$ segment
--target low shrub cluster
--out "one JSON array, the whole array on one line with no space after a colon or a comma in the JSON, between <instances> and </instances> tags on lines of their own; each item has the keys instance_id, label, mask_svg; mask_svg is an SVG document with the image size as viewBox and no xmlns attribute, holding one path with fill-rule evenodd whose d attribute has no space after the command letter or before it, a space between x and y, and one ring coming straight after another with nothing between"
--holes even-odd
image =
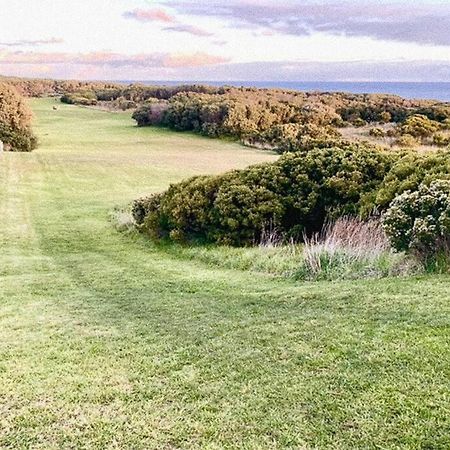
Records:
<instances>
[{"instance_id":1,"label":"low shrub cluster","mask_svg":"<svg viewBox=\"0 0 450 450\"><path fill-rule=\"evenodd\" d=\"M61 102L68 104L75 104L85 106L92 106L97 104L97 99L95 93L91 91L81 91L74 93L67 93L61 96Z\"/></svg>"},{"instance_id":2,"label":"low shrub cluster","mask_svg":"<svg viewBox=\"0 0 450 450\"><path fill-rule=\"evenodd\" d=\"M37 141L31 130L31 123L32 115L31 111L17 91L12 87L4 83L0 83L0 139L4 144L5 150L27 152L32 150L37 146Z\"/></svg>"},{"instance_id":3,"label":"low shrub cluster","mask_svg":"<svg viewBox=\"0 0 450 450\"><path fill-rule=\"evenodd\" d=\"M344 214L357 214L371 197L394 162L392 156L375 148L348 144L337 147L299 151L285 154L276 162L254 166L244 170L230 172L223 175L196 177L171 186L167 191L135 202L133 212L136 221L144 231L155 237L168 237L174 240L198 240L236 245L248 245L260 240L262 231L269 222L288 237L300 238L304 233L309 234L320 230L327 218L340 216Z\"/></svg>"},{"instance_id":4,"label":"low shrub cluster","mask_svg":"<svg viewBox=\"0 0 450 450\"><path fill-rule=\"evenodd\" d=\"M123 85L118 84L112 85L92 83L92 85L86 85L82 84L75 87L67 85L60 100L64 103L86 105L90 106L100 104L111 109L123 110L132 109L142 106L143 108L136 117L139 125L145 125L146 123L141 124L138 118L144 116L144 111L148 111L148 106L160 102L163 104L176 95L182 93L214 94L222 92L223 88L217 88L208 86L200 85L160 86L147 86L139 84Z\"/></svg>"}]
</instances>

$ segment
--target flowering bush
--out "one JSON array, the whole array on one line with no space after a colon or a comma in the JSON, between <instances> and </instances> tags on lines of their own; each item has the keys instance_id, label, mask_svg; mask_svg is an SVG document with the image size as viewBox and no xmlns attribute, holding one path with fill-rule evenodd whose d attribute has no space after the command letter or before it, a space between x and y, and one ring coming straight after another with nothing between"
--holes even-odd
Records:
<instances>
[{"instance_id":1,"label":"flowering bush","mask_svg":"<svg viewBox=\"0 0 450 450\"><path fill-rule=\"evenodd\" d=\"M392 244L397 250L415 252L426 259L433 258L443 253L448 254L450 247L450 181L442 180L433 181L429 186L422 184L416 191L408 191L396 197L384 215L383 220L384 228Z\"/></svg>"}]
</instances>

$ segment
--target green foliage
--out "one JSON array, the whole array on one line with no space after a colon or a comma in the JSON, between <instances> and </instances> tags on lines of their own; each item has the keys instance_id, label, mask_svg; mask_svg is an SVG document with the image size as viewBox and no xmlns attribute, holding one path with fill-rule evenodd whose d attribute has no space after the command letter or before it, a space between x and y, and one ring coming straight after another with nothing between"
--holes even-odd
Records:
<instances>
[{"instance_id":1,"label":"green foliage","mask_svg":"<svg viewBox=\"0 0 450 450\"><path fill-rule=\"evenodd\" d=\"M438 255L444 253L450 257L450 180L437 180L428 185L422 184L416 191L407 191L395 198L383 217L384 228L390 239L392 244L397 250L415 252L427 260L435 260Z\"/></svg>"},{"instance_id":2,"label":"green foliage","mask_svg":"<svg viewBox=\"0 0 450 450\"><path fill-rule=\"evenodd\" d=\"M82 92L72 93L67 93L63 95L60 99L62 103L70 104L74 104L86 106L92 106L97 104L97 99L95 93L91 91L86 91Z\"/></svg>"},{"instance_id":3,"label":"green foliage","mask_svg":"<svg viewBox=\"0 0 450 450\"><path fill-rule=\"evenodd\" d=\"M382 210L386 209L394 198L398 195L408 190L416 191L421 183L429 185L432 181L440 179L450 179L450 150L440 150L435 152L420 153L412 151L400 153L388 174L386 176L377 193L375 201L376 206Z\"/></svg>"},{"instance_id":4,"label":"green foliage","mask_svg":"<svg viewBox=\"0 0 450 450\"><path fill-rule=\"evenodd\" d=\"M217 176L196 177L172 186L164 193L136 203L134 207L136 221L141 224L142 230L155 237L168 237L174 240L197 239L235 245L247 245L259 240L262 230L269 222L282 232L299 237L305 232L309 233L319 230L327 217L334 217L344 214L355 214L361 209L366 196L370 196L383 179L392 163L391 156L374 148L348 145L339 147L287 153L274 163L263 164Z\"/></svg>"},{"instance_id":5,"label":"green foliage","mask_svg":"<svg viewBox=\"0 0 450 450\"><path fill-rule=\"evenodd\" d=\"M391 113L390 113L386 111L382 111L378 116L380 122L383 123L388 123L392 121L392 117Z\"/></svg>"},{"instance_id":6,"label":"green foliage","mask_svg":"<svg viewBox=\"0 0 450 450\"><path fill-rule=\"evenodd\" d=\"M360 128L358 127L363 127L367 125L369 123L365 121L365 120L360 117L357 118L352 121L353 126Z\"/></svg>"},{"instance_id":7,"label":"green foliage","mask_svg":"<svg viewBox=\"0 0 450 450\"><path fill-rule=\"evenodd\" d=\"M25 103L22 98L16 90L7 84L0 83L0 140L5 144L5 148L12 151L18 151L27 152L32 150L37 146L37 141L31 130L31 123L32 115L31 111Z\"/></svg>"},{"instance_id":8,"label":"green foliage","mask_svg":"<svg viewBox=\"0 0 450 450\"><path fill-rule=\"evenodd\" d=\"M442 133L436 133L433 137L433 144L439 147L445 147L450 146L450 135L446 135Z\"/></svg>"},{"instance_id":9,"label":"green foliage","mask_svg":"<svg viewBox=\"0 0 450 450\"><path fill-rule=\"evenodd\" d=\"M163 121L164 115L167 108L167 104L163 102L151 102L144 105L136 109L132 116L132 117L137 123L138 127L144 126L157 125L161 125Z\"/></svg>"},{"instance_id":10,"label":"green foliage","mask_svg":"<svg viewBox=\"0 0 450 450\"><path fill-rule=\"evenodd\" d=\"M274 148L278 153L282 153L302 149L322 148L336 146L341 140L341 135L336 129L331 126L319 126L313 123L299 124L301 123L287 123L289 124L275 125L265 132L259 133L255 133L254 136L249 136L246 141L251 144L257 144L261 142L268 144Z\"/></svg>"},{"instance_id":11,"label":"green foliage","mask_svg":"<svg viewBox=\"0 0 450 450\"><path fill-rule=\"evenodd\" d=\"M383 138L386 135L384 130L383 129L383 128L378 127L374 127L369 130L369 135L373 137L379 138Z\"/></svg>"},{"instance_id":12,"label":"green foliage","mask_svg":"<svg viewBox=\"0 0 450 450\"><path fill-rule=\"evenodd\" d=\"M410 134L404 134L397 137L394 142L395 145L402 148L413 148L419 145L419 141L413 136Z\"/></svg>"},{"instance_id":13,"label":"green foliage","mask_svg":"<svg viewBox=\"0 0 450 450\"><path fill-rule=\"evenodd\" d=\"M425 115L416 114L407 118L405 122L400 126L400 133L403 135L409 135L419 139L424 139L432 136L436 132L440 129L440 125L438 122L431 120Z\"/></svg>"},{"instance_id":14,"label":"green foliage","mask_svg":"<svg viewBox=\"0 0 450 450\"><path fill-rule=\"evenodd\" d=\"M135 113L134 118L140 125L163 125L178 131L193 131L212 137L226 136L242 140L246 144L265 147L274 147L282 151L288 151L294 145L312 148L318 143L331 140L336 141L340 136L336 129L350 123L357 127L361 127L371 123L386 123L392 121L401 124L405 122L403 134L410 128L412 133L423 133L427 125L440 126L440 122L429 119L428 115L437 120L446 121L445 105L426 101L413 101L394 96L345 94L341 93L306 93L271 89L233 88L229 87L215 92L181 90L176 94L169 97L167 106L162 114L153 115L153 107L144 105ZM418 115L417 110L425 114Z\"/></svg>"}]
</instances>

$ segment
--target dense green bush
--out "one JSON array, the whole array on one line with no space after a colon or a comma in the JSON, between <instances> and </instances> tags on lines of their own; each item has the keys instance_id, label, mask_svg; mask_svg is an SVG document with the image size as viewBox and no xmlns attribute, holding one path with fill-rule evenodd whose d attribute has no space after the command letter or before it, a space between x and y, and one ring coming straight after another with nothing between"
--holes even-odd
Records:
<instances>
[{"instance_id":1,"label":"dense green bush","mask_svg":"<svg viewBox=\"0 0 450 450\"><path fill-rule=\"evenodd\" d=\"M60 99L62 103L70 104L74 104L86 106L92 106L97 104L97 98L94 92L90 91L82 91L84 92L68 93L64 94Z\"/></svg>"},{"instance_id":2,"label":"dense green bush","mask_svg":"<svg viewBox=\"0 0 450 450\"><path fill-rule=\"evenodd\" d=\"M31 123L32 115L31 111L17 91L12 87L4 83L0 83L0 139L5 145L5 149L13 151L31 151L36 147L37 141L31 130Z\"/></svg>"},{"instance_id":3,"label":"dense green bush","mask_svg":"<svg viewBox=\"0 0 450 450\"><path fill-rule=\"evenodd\" d=\"M416 191L407 191L395 198L383 217L384 228L391 241L392 245L399 251L413 251L427 260L434 259L442 253L450 255L450 181L436 180L429 185L421 184Z\"/></svg>"},{"instance_id":4,"label":"dense green bush","mask_svg":"<svg viewBox=\"0 0 450 450\"><path fill-rule=\"evenodd\" d=\"M399 155L388 174L387 174L376 195L375 204L382 210L386 209L396 196L408 190L416 191L421 184L425 184L429 185L432 181L440 179L446 179L450 180L450 150L440 150L435 152L431 152L421 153L413 151L405 151Z\"/></svg>"},{"instance_id":5,"label":"dense green bush","mask_svg":"<svg viewBox=\"0 0 450 450\"><path fill-rule=\"evenodd\" d=\"M450 135L446 135L442 133L436 133L433 137L433 144L439 147L445 147L450 146Z\"/></svg>"},{"instance_id":6,"label":"dense green bush","mask_svg":"<svg viewBox=\"0 0 450 450\"><path fill-rule=\"evenodd\" d=\"M380 138L386 137L385 136L386 134L382 127L374 127L369 130L369 135L373 137Z\"/></svg>"},{"instance_id":7,"label":"dense green bush","mask_svg":"<svg viewBox=\"0 0 450 450\"><path fill-rule=\"evenodd\" d=\"M145 126L156 125L161 125L164 119L164 115L167 109L167 102L161 101L156 101L152 102L148 102L135 110L132 117L137 123L139 127Z\"/></svg>"},{"instance_id":8,"label":"dense green bush","mask_svg":"<svg viewBox=\"0 0 450 450\"><path fill-rule=\"evenodd\" d=\"M413 136L409 134L402 134L404 135L397 136L397 137L394 142L395 145L404 149L411 149L418 146L419 145L419 141Z\"/></svg>"},{"instance_id":9,"label":"dense green bush","mask_svg":"<svg viewBox=\"0 0 450 450\"><path fill-rule=\"evenodd\" d=\"M171 186L166 192L135 203L134 217L144 231L156 237L169 237L175 240L196 239L238 245L247 245L259 240L262 230L269 223L283 233L298 237L321 229L326 218L358 213L367 197L371 197L388 171L393 161L392 156L371 147L348 146L286 153L276 162L254 166L244 170L236 171L217 176L196 177Z\"/></svg>"},{"instance_id":10,"label":"dense green bush","mask_svg":"<svg viewBox=\"0 0 450 450\"><path fill-rule=\"evenodd\" d=\"M432 135L440 129L441 125L437 122L429 119L427 116L423 115L416 114L411 116L406 119L404 123L400 127L400 133L403 135L409 135L419 139L423 139L431 137Z\"/></svg>"},{"instance_id":11,"label":"dense green bush","mask_svg":"<svg viewBox=\"0 0 450 450\"><path fill-rule=\"evenodd\" d=\"M264 132L258 132L253 135L247 137L246 142L253 145L263 144L267 144L274 148L278 153L282 153L290 151L295 151L299 149L306 149L330 147L337 145L342 139L341 134L334 128L330 126L319 126L312 123L301 124L299 123L287 123L289 124L276 125L272 127Z\"/></svg>"}]
</instances>

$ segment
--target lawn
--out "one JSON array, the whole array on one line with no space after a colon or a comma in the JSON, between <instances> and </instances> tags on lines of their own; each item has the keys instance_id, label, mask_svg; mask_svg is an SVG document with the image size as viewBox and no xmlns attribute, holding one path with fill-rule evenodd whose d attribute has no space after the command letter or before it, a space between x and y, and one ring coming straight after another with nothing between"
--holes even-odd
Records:
<instances>
[{"instance_id":1,"label":"lawn","mask_svg":"<svg viewBox=\"0 0 450 450\"><path fill-rule=\"evenodd\" d=\"M368 281L302 283L262 272L238 270L201 259L189 258L147 241L144 237L116 231L109 220L110 211L141 195L163 189L173 182L198 173L214 173L276 158L272 155L235 144L157 129L137 129L127 115L62 105L53 111L54 100L33 100L40 148L31 154L2 154L0 162L0 448L32 449L450 449L450 279L444 276Z\"/></svg>"}]
</instances>

